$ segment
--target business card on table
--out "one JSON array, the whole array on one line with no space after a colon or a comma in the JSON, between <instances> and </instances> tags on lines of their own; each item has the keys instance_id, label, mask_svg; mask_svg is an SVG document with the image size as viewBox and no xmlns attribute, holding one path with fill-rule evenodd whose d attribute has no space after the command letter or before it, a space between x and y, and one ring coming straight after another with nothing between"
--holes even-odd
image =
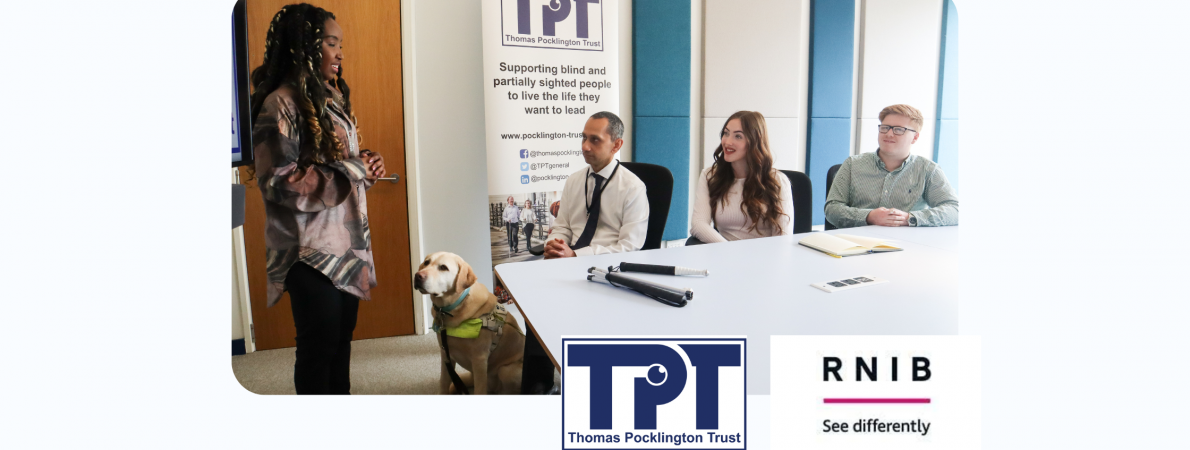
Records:
<instances>
[{"instance_id":1,"label":"business card on table","mask_svg":"<svg viewBox=\"0 0 1190 450\"><path fill-rule=\"evenodd\" d=\"M888 280L869 276L859 276L857 277L844 279L811 284L811 286L829 293L847 290L889 282Z\"/></svg>"}]
</instances>

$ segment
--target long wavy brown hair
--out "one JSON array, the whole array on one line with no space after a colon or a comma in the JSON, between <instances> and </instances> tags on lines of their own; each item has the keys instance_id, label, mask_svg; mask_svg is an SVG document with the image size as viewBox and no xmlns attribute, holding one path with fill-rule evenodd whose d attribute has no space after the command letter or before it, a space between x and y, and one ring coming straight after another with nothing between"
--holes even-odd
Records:
<instances>
[{"instance_id":1,"label":"long wavy brown hair","mask_svg":"<svg viewBox=\"0 0 1190 450\"><path fill-rule=\"evenodd\" d=\"M773 169L773 159L769 147L765 119L761 113L752 111L738 111L728 118L721 131L721 139L725 134L727 124L738 118L749 146L745 154L748 171L743 187L741 207L752 223L751 231L756 230L773 235L783 234L780 217L785 214L781 207L780 197L781 185L778 172ZM732 164L724 160L724 150L721 142L714 153L713 168L708 176L708 187L713 218L720 206L726 203L726 196L735 180Z\"/></svg>"},{"instance_id":2,"label":"long wavy brown hair","mask_svg":"<svg viewBox=\"0 0 1190 450\"><path fill-rule=\"evenodd\" d=\"M297 94L296 100L304 119L303 139L310 139L313 145L303 145L298 156L298 167L305 168L312 164L325 164L344 159L343 153L344 145L337 136L327 108L330 97L324 78L318 70L322 62L322 29L327 19L335 19L334 13L305 3L285 6L274 15L267 34L263 64L251 71L250 82L254 91L251 97L251 118L254 123L267 96L283 85L292 86ZM342 65L332 84L342 93L344 103L343 108L352 123L356 122L350 99L350 90L342 76ZM249 165L249 174L254 177L254 167Z\"/></svg>"}]
</instances>

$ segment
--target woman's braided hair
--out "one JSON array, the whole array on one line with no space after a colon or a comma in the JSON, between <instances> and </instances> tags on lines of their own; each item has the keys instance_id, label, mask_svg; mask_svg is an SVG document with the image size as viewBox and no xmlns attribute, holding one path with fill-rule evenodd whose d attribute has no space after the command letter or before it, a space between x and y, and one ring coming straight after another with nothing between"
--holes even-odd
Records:
<instances>
[{"instance_id":1,"label":"woman's braided hair","mask_svg":"<svg viewBox=\"0 0 1190 450\"><path fill-rule=\"evenodd\" d=\"M322 38L326 21L335 18L334 14L318 7L303 3L284 7L274 15L267 34L263 64L251 71L250 82L254 89L251 98L251 117L254 123L267 96L283 85L292 86L298 94L296 100L305 121L305 128L302 133L303 139L312 139L313 146L303 145L298 158L298 167L303 168L313 164L323 164L344 159L343 145L336 134L326 106L332 100L319 69L322 63ZM352 122L356 122L350 100L350 91L342 76L342 66L333 84L342 93L344 110Z\"/></svg>"}]
</instances>

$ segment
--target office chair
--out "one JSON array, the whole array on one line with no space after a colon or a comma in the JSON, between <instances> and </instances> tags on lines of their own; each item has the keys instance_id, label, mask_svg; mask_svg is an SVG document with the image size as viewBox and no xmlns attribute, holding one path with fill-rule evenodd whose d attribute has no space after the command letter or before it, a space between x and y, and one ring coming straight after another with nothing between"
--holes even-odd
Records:
<instances>
[{"instance_id":1,"label":"office chair","mask_svg":"<svg viewBox=\"0 0 1190 450\"><path fill-rule=\"evenodd\" d=\"M829 169L827 174L826 185L826 196L828 197L835 177L838 171L842 164L836 164ZM832 224L824 218L824 230L831 230L838 228ZM825 214L825 208L824 210L824 216Z\"/></svg>"},{"instance_id":2,"label":"office chair","mask_svg":"<svg viewBox=\"0 0 1190 450\"><path fill-rule=\"evenodd\" d=\"M641 250L659 249L665 227L672 198L673 186L673 178L671 172L663 166L645 163L633 162L621 162L622 168L630 171L640 179L645 184L647 197L649 204L649 218L645 240ZM541 256L544 252L544 244L530 248L530 254Z\"/></svg>"},{"instance_id":3,"label":"office chair","mask_svg":"<svg viewBox=\"0 0 1190 450\"><path fill-rule=\"evenodd\" d=\"M794 213L793 234L812 232L812 184L810 178L804 173L799 171L785 170L780 170L789 178L792 190L792 199L794 207Z\"/></svg>"}]
</instances>

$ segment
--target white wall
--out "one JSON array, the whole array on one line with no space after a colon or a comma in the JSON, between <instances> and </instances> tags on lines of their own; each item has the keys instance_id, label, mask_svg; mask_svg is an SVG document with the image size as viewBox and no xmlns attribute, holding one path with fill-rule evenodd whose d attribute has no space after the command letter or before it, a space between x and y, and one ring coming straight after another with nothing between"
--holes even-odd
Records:
<instances>
[{"instance_id":1,"label":"white wall","mask_svg":"<svg viewBox=\"0 0 1190 450\"><path fill-rule=\"evenodd\" d=\"M862 14L862 61L860 79L856 152L872 152L877 148L877 129L880 109L895 104L908 104L920 110L925 118L919 138L912 148L912 154L933 158L934 122L937 116L937 81L941 32L942 0L864 0L857 14Z\"/></svg>"},{"instance_id":2,"label":"white wall","mask_svg":"<svg viewBox=\"0 0 1190 450\"><path fill-rule=\"evenodd\" d=\"M691 0L691 27L690 110L689 114L690 122L690 144L689 173L687 191L688 195L686 217L691 217L693 208L696 189L697 175L701 173L703 166L703 156L705 144L703 121L704 92L705 18L705 5L703 0ZM685 239L662 242L662 248L684 245Z\"/></svg>"},{"instance_id":3,"label":"white wall","mask_svg":"<svg viewBox=\"0 0 1190 450\"><path fill-rule=\"evenodd\" d=\"M411 27L411 79L405 79L405 93L412 96L413 111L405 110L406 120L413 120L414 133L407 141L406 152L416 152L416 176L409 179L417 184L417 210L419 236L411 236L411 251L423 255L438 251L448 251L458 254L471 264L481 282L492 287L492 271L487 211L487 185L481 37L481 5L479 0L461 1L421 0L412 2L410 16L403 19L403 26ZM424 313L428 317L428 301Z\"/></svg>"},{"instance_id":4,"label":"white wall","mask_svg":"<svg viewBox=\"0 0 1190 450\"><path fill-rule=\"evenodd\" d=\"M775 168L805 171L805 126L808 44L808 0L760 0L745 2L726 0L706 0L705 11L704 67L702 161L703 169L713 162L713 153L719 142L719 132L728 116L739 110L759 111L765 116Z\"/></svg>"},{"instance_id":5,"label":"white wall","mask_svg":"<svg viewBox=\"0 0 1190 450\"><path fill-rule=\"evenodd\" d=\"M247 273L243 233L243 226L231 229L231 252L232 316L232 340L245 338L245 330L249 329L251 322L249 303L250 301L247 286ZM232 167L230 171L232 184L240 184L238 169ZM248 340L245 344L245 350L249 352L254 351L254 344Z\"/></svg>"}]
</instances>

